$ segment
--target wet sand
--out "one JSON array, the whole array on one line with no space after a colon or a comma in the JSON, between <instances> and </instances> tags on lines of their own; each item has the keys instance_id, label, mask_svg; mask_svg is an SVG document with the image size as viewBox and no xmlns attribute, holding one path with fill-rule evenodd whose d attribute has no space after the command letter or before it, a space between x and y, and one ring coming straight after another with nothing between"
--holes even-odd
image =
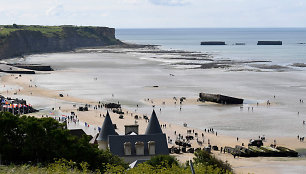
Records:
<instances>
[{"instance_id":1,"label":"wet sand","mask_svg":"<svg viewBox=\"0 0 306 174\"><path fill-rule=\"evenodd\" d=\"M51 112L60 115L75 112L81 122L86 122L91 126L96 127L102 125L104 118L99 116L106 113L105 109L94 110L91 107L89 112L79 112L71 105L83 106L87 104L98 105L98 97L86 96L86 88L90 90L89 94L97 94L104 101L119 101L123 103L124 111L130 112L124 115L124 119L120 119L118 114L111 113L111 118L118 128L118 133L123 134L125 124L134 124L135 120L133 116L137 114L142 117L145 113L148 117L152 111L152 105L154 105L161 124L166 124L168 127L161 129L174 141L177 134L187 135L187 130L193 130L200 135L198 139L203 140L201 134L204 134L204 142L202 148L208 145L208 138L211 144L220 147L247 144L249 140L265 133L267 141L265 145L272 144L275 138L278 144L294 149L306 149L306 143L299 142L296 137L298 133L302 136L306 134L302 122L306 108L298 102L304 91L305 82L300 80L306 76L300 72L251 73L239 72L221 72L217 70L204 71L205 76L198 70L186 72L182 70L163 69L148 73L146 77L163 76L154 83L143 81L141 86L137 80L144 79L136 76L128 82L122 80L117 83L109 82L120 77L115 74L107 74L103 71L103 76L98 78L103 80L102 84L88 80L72 83L70 90L66 85L58 86L59 82L49 77L61 77L63 82L75 78L70 73L92 73L78 64L78 59L70 69L61 69L63 65L55 65L58 70L50 74L26 75L16 78L18 76L5 75L1 77L1 85L15 86L12 90L0 92L5 96L10 96L15 98L19 96L25 98L30 102L39 99L42 110L34 115L40 117ZM306 158L238 158L234 159L232 155L213 152L216 156L229 162L237 173L289 173L299 173L305 170ZM122 68L128 72L131 70L125 68L144 67L146 71L153 67L161 67L157 62L150 62L146 64L147 60L133 60L139 58L139 55L130 55L119 53L105 53L97 55L118 58L110 61L105 65L115 69ZM238 106L223 106L218 104L197 102L197 92L205 91L212 92L221 91L227 94L248 99L247 103L243 105L243 110ZM107 89L102 93L91 86L81 86L85 83L92 83L98 87L102 85L115 88L119 83L123 86L135 84L135 88L128 89L119 87L114 91ZM181 112L179 103L174 104L173 96L180 97L188 97L182 105ZM140 133L144 133L147 123L141 118L136 120L140 127ZM175 155L182 163L191 158L192 154ZM218 135L204 132L205 128L214 128ZM195 140L191 141L193 147L201 147ZM192 81L191 77L196 79L203 79L204 83ZM271 106L267 107L265 103L268 99L272 102ZM160 75L159 71L166 71L165 76ZM55 56L63 54L52 54L45 57ZM152 88L154 84L160 85L158 88ZM46 85L46 81L51 81L52 84ZM248 110L249 107L254 107L254 111ZM129 101L130 95L136 97ZM149 97L153 102L144 100ZM125 60L125 64L120 64L121 60ZM205 116L201 116L201 112L205 112ZM183 128L185 121L188 126ZM174 73L174 78L168 75ZM187 95L186 90L192 90ZM130 93L123 97L126 91ZM116 97L110 97L113 92ZM168 80L169 84L161 81ZM225 124L229 128L224 127L220 126ZM81 92L76 93L78 87ZM58 97L62 93L65 97ZM173 90L178 92L168 93ZM288 125L288 130L283 126ZM139 103L139 109L135 105ZM120 89L125 92L119 93ZM258 100L259 106L255 105ZM235 140L238 135L239 141ZM95 77L96 74L89 74ZM115 62L113 66L110 62ZM13 95L16 91L18 95ZM50 110L55 107L55 111ZM296 115L299 110L300 114Z\"/></svg>"}]
</instances>

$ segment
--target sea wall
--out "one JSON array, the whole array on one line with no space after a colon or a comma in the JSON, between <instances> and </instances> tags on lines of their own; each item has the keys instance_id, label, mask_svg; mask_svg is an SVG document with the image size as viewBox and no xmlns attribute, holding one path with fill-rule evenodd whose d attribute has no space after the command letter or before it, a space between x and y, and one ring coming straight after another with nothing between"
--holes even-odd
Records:
<instances>
[{"instance_id":1,"label":"sea wall","mask_svg":"<svg viewBox=\"0 0 306 174\"><path fill-rule=\"evenodd\" d=\"M51 36L44 33L40 31L30 30L18 30L10 32L10 34L5 37L0 37L0 59L2 59L20 56L27 54L38 53L51 52L68 51L80 47L102 46L109 45L121 44L123 43L115 38L115 28L99 27L80 27L68 26L66 27L62 27L60 31L54 32Z\"/></svg>"}]
</instances>

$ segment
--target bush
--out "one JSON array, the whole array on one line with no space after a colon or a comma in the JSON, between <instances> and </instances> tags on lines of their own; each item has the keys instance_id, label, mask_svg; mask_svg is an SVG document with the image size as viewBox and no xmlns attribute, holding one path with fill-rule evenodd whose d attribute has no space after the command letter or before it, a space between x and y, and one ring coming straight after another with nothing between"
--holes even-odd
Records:
<instances>
[{"instance_id":1,"label":"bush","mask_svg":"<svg viewBox=\"0 0 306 174\"><path fill-rule=\"evenodd\" d=\"M232 172L232 168L231 167L228 163L224 163L224 162L216 158L207 152L203 150L200 150L195 152L195 156L194 160L195 164L204 164L206 166L214 166L215 168L219 168L225 172L227 171Z\"/></svg>"},{"instance_id":2,"label":"bush","mask_svg":"<svg viewBox=\"0 0 306 174\"><path fill-rule=\"evenodd\" d=\"M146 163L154 167L159 167L157 166L165 167L169 167L174 166L172 165L178 166L178 162L176 158L172 156L168 155L156 155L158 156L154 156L148 161Z\"/></svg>"}]
</instances>

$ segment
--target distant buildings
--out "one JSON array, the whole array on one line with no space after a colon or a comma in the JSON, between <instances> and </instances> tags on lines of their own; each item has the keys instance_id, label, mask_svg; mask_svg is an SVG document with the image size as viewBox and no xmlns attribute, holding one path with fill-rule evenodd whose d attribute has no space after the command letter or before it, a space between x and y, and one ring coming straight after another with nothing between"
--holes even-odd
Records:
<instances>
[{"instance_id":1,"label":"distant buildings","mask_svg":"<svg viewBox=\"0 0 306 174\"><path fill-rule=\"evenodd\" d=\"M153 110L149 123L146 130L145 134L141 135L138 135L138 125L125 125L125 135L118 135L115 130L110 117L108 112L107 113L100 132L96 140L97 140L100 149L105 149L109 148L111 153L120 157L124 159L124 161L131 163L137 160L149 160L152 156L161 154L168 155L169 153L166 136L162 131L158 120L155 111Z\"/></svg>"},{"instance_id":2,"label":"distant buildings","mask_svg":"<svg viewBox=\"0 0 306 174\"><path fill-rule=\"evenodd\" d=\"M1 95L0 96L0 111L7 112L9 112L15 115L28 114L28 113L37 112L37 110L32 107L32 105L26 103L26 100L14 99L13 99L9 97L5 97Z\"/></svg>"}]
</instances>

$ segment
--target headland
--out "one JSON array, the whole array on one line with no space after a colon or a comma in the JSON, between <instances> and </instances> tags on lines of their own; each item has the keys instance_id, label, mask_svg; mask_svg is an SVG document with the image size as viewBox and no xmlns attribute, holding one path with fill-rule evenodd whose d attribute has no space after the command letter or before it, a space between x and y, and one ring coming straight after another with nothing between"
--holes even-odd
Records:
<instances>
[{"instance_id":1,"label":"headland","mask_svg":"<svg viewBox=\"0 0 306 174\"><path fill-rule=\"evenodd\" d=\"M0 59L10 58L15 57L36 53L59 52L66 51L70 51L76 48L83 47L92 47L97 46L116 45L123 44L122 42L115 38L115 29L106 27L78 26L68 25L54 26L26 25L0 25Z\"/></svg>"}]
</instances>

